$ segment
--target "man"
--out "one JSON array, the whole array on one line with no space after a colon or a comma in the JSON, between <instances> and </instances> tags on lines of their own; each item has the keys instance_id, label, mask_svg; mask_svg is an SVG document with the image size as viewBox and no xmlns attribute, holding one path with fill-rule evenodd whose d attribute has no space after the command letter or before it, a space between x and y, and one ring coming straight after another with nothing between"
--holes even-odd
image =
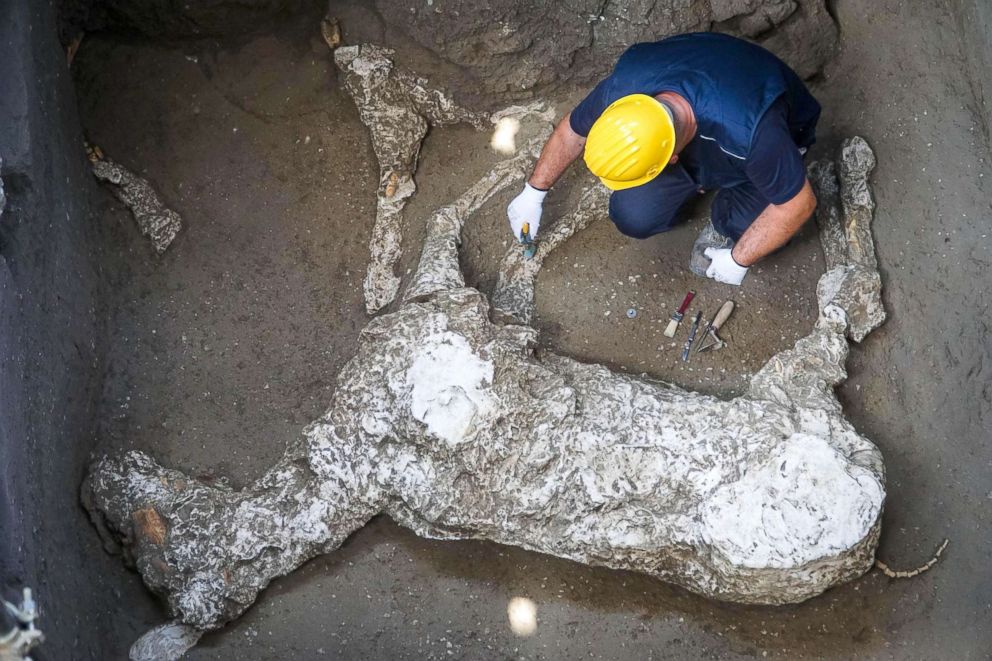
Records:
<instances>
[{"instance_id":1,"label":"man","mask_svg":"<svg viewBox=\"0 0 992 661\"><path fill-rule=\"evenodd\" d=\"M770 52L735 37L714 33L694 33L632 46L620 58L612 74L598 84L582 102L560 122L544 148L524 191L507 207L512 233L519 239L523 223L529 223L532 237L538 231L544 195L582 151L588 168L612 191L608 212L621 233L641 239L669 230L678 222L678 212L692 196L719 188L711 207L711 223L696 241L690 266L694 272L728 284L740 285L751 265L785 245L811 215L817 203L805 174L802 154L813 144L820 106L794 72Z\"/></svg>"}]
</instances>

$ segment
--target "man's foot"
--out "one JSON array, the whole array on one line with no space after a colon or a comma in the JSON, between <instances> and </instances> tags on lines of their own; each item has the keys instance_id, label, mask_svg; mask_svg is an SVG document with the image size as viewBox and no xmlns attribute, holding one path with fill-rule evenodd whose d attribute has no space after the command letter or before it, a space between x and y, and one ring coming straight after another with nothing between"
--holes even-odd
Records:
<instances>
[{"instance_id":1,"label":"man's foot","mask_svg":"<svg viewBox=\"0 0 992 661\"><path fill-rule=\"evenodd\" d=\"M710 264L710 259L704 255L704 251L708 248L730 248L734 245L734 241L728 237L724 236L717 231L712 224L712 222L708 222L695 241L692 250L689 263L690 270L695 274L701 277L706 277L706 271Z\"/></svg>"}]
</instances>

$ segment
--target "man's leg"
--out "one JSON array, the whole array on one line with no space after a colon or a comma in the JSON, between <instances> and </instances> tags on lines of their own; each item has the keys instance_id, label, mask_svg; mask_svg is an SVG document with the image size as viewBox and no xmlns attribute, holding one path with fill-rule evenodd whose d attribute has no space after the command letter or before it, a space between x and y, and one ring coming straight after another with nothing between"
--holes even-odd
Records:
<instances>
[{"instance_id":1,"label":"man's leg","mask_svg":"<svg viewBox=\"0 0 992 661\"><path fill-rule=\"evenodd\" d=\"M609 203L609 215L620 232L631 237L641 239L672 229L679 221L678 212L691 197L698 193L698 187L679 164L668 166L659 176L647 183L636 187L612 192Z\"/></svg>"},{"instance_id":2,"label":"man's leg","mask_svg":"<svg viewBox=\"0 0 992 661\"><path fill-rule=\"evenodd\" d=\"M753 185L747 183L729 188L721 189L714 198L711 208L711 220L714 228L721 234L736 242L757 218L770 204Z\"/></svg>"},{"instance_id":3,"label":"man's leg","mask_svg":"<svg viewBox=\"0 0 992 661\"><path fill-rule=\"evenodd\" d=\"M702 277L706 277L706 271L710 264L710 259L703 254L707 248L730 248L769 204L753 185L747 184L719 190L711 206L711 221L702 231L694 243L689 262L690 271Z\"/></svg>"}]
</instances>

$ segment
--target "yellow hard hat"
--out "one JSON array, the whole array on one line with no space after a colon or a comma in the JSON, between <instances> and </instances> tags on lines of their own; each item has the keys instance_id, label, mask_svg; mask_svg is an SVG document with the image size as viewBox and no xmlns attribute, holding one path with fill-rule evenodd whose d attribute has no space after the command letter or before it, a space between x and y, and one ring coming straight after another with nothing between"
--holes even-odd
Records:
<instances>
[{"instance_id":1,"label":"yellow hard hat","mask_svg":"<svg viewBox=\"0 0 992 661\"><path fill-rule=\"evenodd\" d=\"M588 135L584 153L584 159L590 171L600 179L610 190L620 190L641 185L655 178L668 163L674 150L675 140L674 127L670 115L657 99L644 94L631 94L617 100L607 107L593 125Z\"/></svg>"}]
</instances>

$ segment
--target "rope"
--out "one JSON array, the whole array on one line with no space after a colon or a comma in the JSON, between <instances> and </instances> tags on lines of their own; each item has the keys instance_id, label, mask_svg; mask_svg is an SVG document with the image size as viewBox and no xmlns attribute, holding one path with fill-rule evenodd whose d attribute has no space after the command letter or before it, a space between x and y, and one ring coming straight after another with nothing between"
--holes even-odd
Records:
<instances>
[{"instance_id":1,"label":"rope","mask_svg":"<svg viewBox=\"0 0 992 661\"><path fill-rule=\"evenodd\" d=\"M922 565L912 570L906 571L900 571L892 570L887 564L876 558L874 565L890 578L912 578L929 570L936 564L948 544L949 539L944 539L943 542L929 561Z\"/></svg>"}]
</instances>

